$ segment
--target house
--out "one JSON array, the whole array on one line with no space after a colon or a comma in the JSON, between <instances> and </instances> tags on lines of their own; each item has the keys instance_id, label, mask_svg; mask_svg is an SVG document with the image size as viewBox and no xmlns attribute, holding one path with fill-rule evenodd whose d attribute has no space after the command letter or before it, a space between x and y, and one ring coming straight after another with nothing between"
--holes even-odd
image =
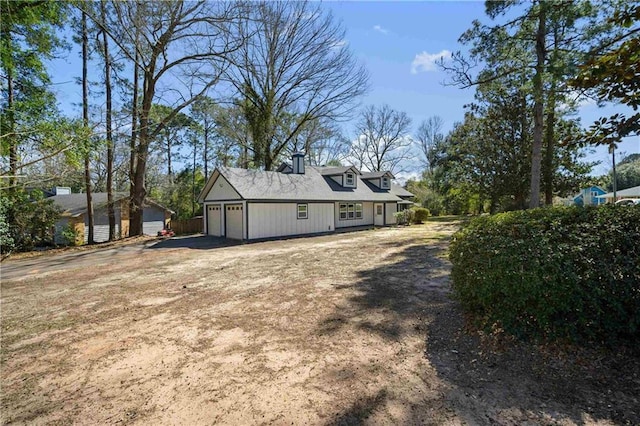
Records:
<instances>
[{"instance_id":1,"label":"house","mask_svg":"<svg viewBox=\"0 0 640 426\"><path fill-rule=\"evenodd\" d=\"M205 234L241 240L251 240L333 232L342 228L369 226L382 226L395 224L395 213L412 205L412 194L393 182L394 176L389 172L362 173L353 166L335 167L316 167L305 165L303 153L295 153L292 157L292 164L283 164L275 171L252 170L218 167L212 174L199 196L199 202L204 204L203 226Z\"/></svg>"},{"instance_id":2,"label":"house","mask_svg":"<svg viewBox=\"0 0 640 426\"><path fill-rule=\"evenodd\" d=\"M88 240L88 231L87 202L85 193L63 194L58 194L49 198L63 211L60 219L56 222L55 227L54 241L58 244L67 243L62 231L70 228L74 230L76 237L76 244L86 244ZM143 216L143 234L148 235L157 235L157 232L165 228L171 217L172 211L147 198L144 205ZM107 193L92 193L92 198L94 210L94 242L100 242L108 241L109 231L109 225L107 213ZM129 194L120 192L114 194L114 206L116 222L116 234L117 238L129 236L129 205L128 200Z\"/></svg>"},{"instance_id":3,"label":"house","mask_svg":"<svg viewBox=\"0 0 640 426\"><path fill-rule=\"evenodd\" d=\"M582 189L581 192L573 197L573 203L580 206L597 205L604 204L604 200L598 197L606 193L605 190L598 186L590 186L590 187Z\"/></svg>"},{"instance_id":4,"label":"house","mask_svg":"<svg viewBox=\"0 0 640 426\"><path fill-rule=\"evenodd\" d=\"M640 198L640 186L633 187L616 191L616 200L614 200L614 196L613 192L608 193L600 195L597 198L603 203L613 203L618 200L624 198Z\"/></svg>"}]
</instances>

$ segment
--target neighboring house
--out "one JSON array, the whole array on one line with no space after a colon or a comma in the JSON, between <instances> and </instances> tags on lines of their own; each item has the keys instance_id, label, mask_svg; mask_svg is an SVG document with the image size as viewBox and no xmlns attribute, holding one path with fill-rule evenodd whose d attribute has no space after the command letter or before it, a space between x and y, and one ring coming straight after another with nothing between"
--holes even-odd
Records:
<instances>
[{"instance_id":1,"label":"neighboring house","mask_svg":"<svg viewBox=\"0 0 640 426\"><path fill-rule=\"evenodd\" d=\"M250 170L218 167L208 180L199 197L199 202L204 204L203 226L205 234L241 240L249 240L333 232L337 229L350 227L391 225L395 223L394 213L411 206L413 194L392 182L394 176L389 172L362 173L354 167L316 167L304 165L303 154L297 153L292 156L293 165L283 164L275 171Z\"/></svg>"},{"instance_id":2,"label":"neighboring house","mask_svg":"<svg viewBox=\"0 0 640 426\"><path fill-rule=\"evenodd\" d=\"M640 198L640 186L635 186L637 187L633 187L616 191L616 195L617 199L615 201L613 192L608 193L598 196L598 198L602 203L606 202L607 203L613 203L618 200L624 198Z\"/></svg>"},{"instance_id":3,"label":"neighboring house","mask_svg":"<svg viewBox=\"0 0 640 426\"><path fill-rule=\"evenodd\" d=\"M573 197L573 203L580 206L597 205L604 204L604 199L598 198L607 192L599 186L592 186L587 188L582 189L580 193Z\"/></svg>"},{"instance_id":4,"label":"neighboring house","mask_svg":"<svg viewBox=\"0 0 640 426\"><path fill-rule=\"evenodd\" d=\"M55 236L54 241L58 244L66 243L63 233L64 230L70 227L76 232L76 244L86 244L88 240L88 223L86 193L78 194L58 194L49 198L63 211L60 219L55 223ZM157 235L158 231L162 230L170 220L172 211L146 198L143 213L143 234L148 235ZM94 213L94 242L101 242L108 241L109 231L109 225L107 213L107 193L93 193L92 197ZM127 237L129 232L128 193L114 193L114 205L116 224L116 238Z\"/></svg>"}]
</instances>

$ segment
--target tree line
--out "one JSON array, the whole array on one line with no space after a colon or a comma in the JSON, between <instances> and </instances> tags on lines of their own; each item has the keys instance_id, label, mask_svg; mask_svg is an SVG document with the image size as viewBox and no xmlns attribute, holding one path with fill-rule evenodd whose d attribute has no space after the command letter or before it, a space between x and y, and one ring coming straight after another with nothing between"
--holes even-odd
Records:
<instances>
[{"instance_id":1,"label":"tree line","mask_svg":"<svg viewBox=\"0 0 640 426\"><path fill-rule=\"evenodd\" d=\"M1 182L4 200L23 188L61 185L85 192L90 207L92 191L107 192L110 237L115 239L114 192L129 192L130 235L141 235L143 200L149 195L187 218L199 212L195 197L216 165L273 170L294 151L305 151L310 165L353 164L367 170L404 170L409 158L421 158L422 179L410 183L411 189L428 208L460 212L534 207L572 191L585 181L592 165L584 161L583 146L598 143L612 144L638 130L639 115L604 118L584 132L574 115L580 100L614 101L638 108L638 6L624 1L486 2L488 24L475 21L459 40L470 49L439 65L449 73L449 84L476 90L475 102L467 106L464 119L445 136L441 117L430 117L412 131L409 115L386 105L371 105L357 110L359 98L368 90L368 73L347 47L343 25L319 4L307 2L111 1L0 1L0 62L2 73ZM67 117L58 109L55 86L47 66L53 58L68 56L73 48L81 50L82 117ZM358 114L352 135L345 135L339 123Z\"/></svg>"}]
</instances>

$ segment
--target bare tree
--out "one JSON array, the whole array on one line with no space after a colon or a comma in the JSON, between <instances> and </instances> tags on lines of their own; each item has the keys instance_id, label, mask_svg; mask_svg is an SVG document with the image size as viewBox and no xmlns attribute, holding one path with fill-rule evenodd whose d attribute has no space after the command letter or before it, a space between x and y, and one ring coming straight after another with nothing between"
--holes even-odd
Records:
<instances>
[{"instance_id":1,"label":"bare tree","mask_svg":"<svg viewBox=\"0 0 640 426\"><path fill-rule=\"evenodd\" d=\"M134 157L132 163L130 225L130 235L142 235L143 205L146 194L145 176L150 144L163 129L182 111L219 82L221 74L228 63L227 56L245 42L237 27L245 9L242 3L164 1L160 2L141 2L132 0L112 3L113 13L109 22L103 22L97 17L92 17L111 37L114 42L139 71L142 82L139 97L137 139L133 145ZM173 111L158 122L150 121L151 104L161 101Z\"/></svg>"},{"instance_id":2,"label":"bare tree","mask_svg":"<svg viewBox=\"0 0 640 426\"><path fill-rule=\"evenodd\" d=\"M88 40L87 17L86 12L81 12L82 62L82 104L83 126L87 131L86 135L87 141L84 162L84 168L87 210L88 236L88 244L94 244L94 216L92 199L91 176L90 164L91 154L89 139L89 115L88 98L89 94L88 89L88 72L87 68L88 60Z\"/></svg>"},{"instance_id":3,"label":"bare tree","mask_svg":"<svg viewBox=\"0 0 640 426\"><path fill-rule=\"evenodd\" d=\"M438 116L431 116L426 120L422 121L416 132L415 137L422 155L421 161L430 173L432 173L435 165L437 153L437 148L444 140L444 136L442 132L443 124L443 120Z\"/></svg>"},{"instance_id":4,"label":"bare tree","mask_svg":"<svg viewBox=\"0 0 640 426\"><path fill-rule=\"evenodd\" d=\"M372 105L367 107L362 112L357 127L357 137L352 146L352 155L358 161L360 168L365 168L371 171L389 171L396 172L401 170L401 163L409 157L409 148L412 142L409 135L411 120L405 112L397 111L386 105L378 107Z\"/></svg>"},{"instance_id":5,"label":"bare tree","mask_svg":"<svg viewBox=\"0 0 640 426\"><path fill-rule=\"evenodd\" d=\"M309 122L316 120L335 120L345 118L349 116L358 97L367 89L368 75L364 67L358 64L344 41L345 32L342 26L334 20L331 14L323 11L319 5L305 1L284 1L252 3L252 17L245 21L241 31L250 41L233 55L233 65L227 73L227 77L242 97L241 104L251 132L251 149L254 167L272 168L281 153Z\"/></svg>"}]
</instances>

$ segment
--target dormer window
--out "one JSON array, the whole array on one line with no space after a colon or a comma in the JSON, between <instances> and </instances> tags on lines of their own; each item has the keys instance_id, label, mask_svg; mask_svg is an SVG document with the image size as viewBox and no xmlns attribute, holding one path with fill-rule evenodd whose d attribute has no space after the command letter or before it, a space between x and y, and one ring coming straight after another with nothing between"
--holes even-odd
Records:
<instances>
[{"instance_id":1,"label":"dormer window","mask_svg":"<svg viewBox=\"0 0 640 426\"><path fill-rule=\"evenodd\" d=\"M381 180L381 188L385 189L389 189L390 182L388 177L382 177Z\"/></svg>"},{"instance_id":2,"label":"dormer window","mask_svg":"<svg viewBox=\"0 0 640 426\"><path fill-rule=\"evenodd\" d=\"M352 173L346 173L345 184L345 186L350 186L350 187L354 186L355 182L355 175Z\"/></svg>"}]
</instances>

